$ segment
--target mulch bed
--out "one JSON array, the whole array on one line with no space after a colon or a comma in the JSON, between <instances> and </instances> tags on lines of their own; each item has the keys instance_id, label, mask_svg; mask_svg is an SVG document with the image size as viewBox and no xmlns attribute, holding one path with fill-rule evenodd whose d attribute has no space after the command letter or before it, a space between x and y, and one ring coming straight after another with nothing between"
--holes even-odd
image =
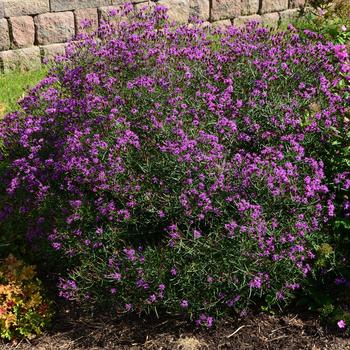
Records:
<instances>
[{"instance_id":1,"label":"mulch bed","mask_svg":"<svg viewBox=\"0 0 350 350\"><path fill-rule=\"evenodd\" d=\"M275 316L263 314L253 315L240 319L226 321L211 330L196 330L188 322L177 319L170 319L132 318L115 320L100 316L93 319L72 314L67 310L62 310L61 314L55 322L52 330L42 336L29 342L23 340L16 344L8 344L0 343L0 349L9 350L27 350L31 349L42 350L98 350L102 349L157 350L175 349L180 350L216 349L227 350L277 350L281 349L292 350L321 350L325 349L334 350L350 350L350 339L331 332L321 326L319 321L314 318L290 314L279 316Z\"/></svg>"}]
</instances>

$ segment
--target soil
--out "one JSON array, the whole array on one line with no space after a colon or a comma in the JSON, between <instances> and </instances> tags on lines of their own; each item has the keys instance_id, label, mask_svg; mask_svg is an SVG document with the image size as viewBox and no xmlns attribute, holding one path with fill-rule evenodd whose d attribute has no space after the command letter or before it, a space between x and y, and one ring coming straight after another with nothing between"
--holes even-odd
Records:
<instances>
[{"instance_id":1,"label":"soil","mask_svg":"<svg viewBox=\"0 0 350 350\"><path fill-rule=\"evenodd\" d=\"M52 330L42 336L32 340L9 344L0 343L0 350L96 350L107 349L120 350L124 349L133 350L165 350L169 349L182 350L218 349L223 350L298 350L350 350L350 338L342 337L341 333L332 332L321 326L319 321L314 317L307 317L294 314L281 315L277 316L262 314L248 316L242 319L228 320L210 330L198 330L184 320L175 319L128 318L117 320L102 316L91 318L74 315L68 310L62 310L61 314L55 322Z\"/></svg>"}]
</instances>

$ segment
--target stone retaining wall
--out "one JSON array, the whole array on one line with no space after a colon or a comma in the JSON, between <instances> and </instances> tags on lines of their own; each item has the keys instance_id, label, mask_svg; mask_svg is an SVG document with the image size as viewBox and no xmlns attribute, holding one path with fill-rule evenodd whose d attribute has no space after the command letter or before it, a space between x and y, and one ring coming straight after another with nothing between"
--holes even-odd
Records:
<instances>
[{"instance_id":1,"label":"stone retaining wall","mask_svg":"<svg viewBox=\"0 0 350 350\"><path fill-rule=\"evenodd\" d=\"M66 42L82 31L80 24L83 19L90 19L96 28L99 22L106 17L108 10L121 4L124 0L0 0L0 70L6 72L15 69L27 70L39 67L45 59L50 59L56 55L64 52ZM161 0L156 3L168 6L170 18L180 22L187 22L191 16L196 16L214 26L241 25L251 20L260 20L264 25L275 26L281 21L287 21L297 16L299 7L305 6L305 0ZM132 0L135 9L148 4L145 0ZM150 0L149 4L155 4Z\"/></svg>"}]
</instances>

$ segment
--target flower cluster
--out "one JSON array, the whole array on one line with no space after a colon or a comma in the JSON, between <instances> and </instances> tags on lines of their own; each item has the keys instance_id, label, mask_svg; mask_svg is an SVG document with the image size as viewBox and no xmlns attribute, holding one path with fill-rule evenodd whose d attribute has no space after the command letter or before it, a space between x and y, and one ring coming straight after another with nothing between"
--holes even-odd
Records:
<instances>
[{"instance_id":1,"label":"flower cluster","mask_svg":"<svg viewBox=\"0 0 350 350\"><path fill-rule=\"evenodd\" d=\"M21 101L21 110L7 116L1 124L0 133L4 146L1 159L0 217L3 225L25 217L28 223L27 237L38 247L47 242L46 253L61 257L62 275L59 285L62 296L88 305L101 304L114 305L116 312L141 311L157 308L197 315L197 325L212 326L213 317L231 309L244 311L251 303L258 300L273 304L286 302L312 271L318 246L327 240L323 227L334 214L334 197L329 188L326 168L329 145L336 129L341 127L342 116L349 107L349 61L344 47L323 41L317 34L309 32L302 36L291 26L287 32L274 33L251 22L244 28L229 27L224 31L208 31L198 23L191 26L173 26L167 22L166 9L160 6L133 14L128 4L112 24L104 23L95 35L85 34L69 46L48 76Z\"/></svg>"},{"instance_id":2,"label":"flower cluster","mask_svg":"<svg viewBox=\"0 0 350 350\"><path fill-rule=\"evenodd\" d=\"M48 324L52 316L52 312L50 304L42 295L42 288L40 282L35 278L36 274L33 266L26 265L21 261L11 255L1 262L0 271L0 337L8 340L12 340L18 337L31 337L40 334L45 326Z\"/></svg>"}]
</instances>

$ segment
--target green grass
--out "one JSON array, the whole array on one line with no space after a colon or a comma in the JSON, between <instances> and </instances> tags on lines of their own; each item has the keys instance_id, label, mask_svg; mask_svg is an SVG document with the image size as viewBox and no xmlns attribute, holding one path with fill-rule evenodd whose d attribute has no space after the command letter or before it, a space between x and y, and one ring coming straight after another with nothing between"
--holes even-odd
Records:
<instances>
[{"instance_id":1,"label":"green grass","mask_svg":"<svg viewBox=\"0 0 350 350\"><path fill-rule=\"evenodd\" d=\"M43 68L37 71L23 72L15 72L4 74L0 74L0 117L8 112L15 111L18 107L17 101L22 97L23 97L28 89L36 85L47 73L47 68Z\"/></svg>"}]
</instances>

